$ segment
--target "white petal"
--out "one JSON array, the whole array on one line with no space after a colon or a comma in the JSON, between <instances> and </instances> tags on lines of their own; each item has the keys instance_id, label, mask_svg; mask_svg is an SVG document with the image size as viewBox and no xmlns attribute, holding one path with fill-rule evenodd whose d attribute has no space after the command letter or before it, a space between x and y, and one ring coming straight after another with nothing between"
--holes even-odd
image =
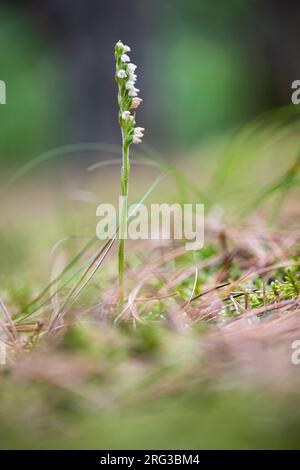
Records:
<instances>
[{"instance_id":1,"label":"white petal","mask_svg":"<svg viewBox=\"0 0 300 470\"><path fill-rule=\"evenodd\" d=\"M123 78L127 77L127 75L125 71L126 70L120 69L122 70L119 70L117 74L118 78L124 79Z\"/></svg>"},{"instance_id":2,"label":"white petal","mask_svg":"<svg viewBox=\"0 0 300 470\"><path fill-rule=\"evenodd\" d=\"M128 64L128 69L130 72L134 72L136 70L137 66L135 64L131 63Z\"/></svg>"},{"instance_id":3,"label":"white petal","mask_svg":"<svg viewBox=\"0 0 300 470\"><path fill-rule=\"evenodd\" d=\"M123 120L127 120L132 117L133 116L131 116L129 111L124 111L122 114L122 118Z\"/></svg>"},{"instance_id":4,"label":"white petal","mask_svg":"<svg viewBox=\"0 0 300 470\"><path fill-rule=\"evenodd\" d=\"M137 131L137 129L134 129L134 137L141 138L144 136L143 132Z\"/></svg>"},{"instance_id":5,"label":"white petal","mask_svg":"<svg viewBox=\"0 0 300 470\"><path fill-rule=\"evenodd\" d=\"M138 134L134 134L134 138L142 139L144 136L145 135L141 134L137 133Z\"/></svg>"},{"instance_id":6,"label":"white petal","mask_svg":"<svg viewBox=\"0 0 300 470\"><path fill-rule=\"evenodd\" d=\"M127 90L130 90L135 88L134 86L134 82L129 80L129 82L128 80L125 86Z\"/></svg>"},{"instance_id":7,"label":"white petal","mask_svg":"<svg viewBox=\"0 0 300 470\"><path fill-rule=\"evenodd\" d=\"M135 82L137 78L137 75L132 72L128 71L129 77L130 80Z\"/></svg>"},{"instance_id":8,"label":"white petal","mask_svg":"<svg viewBox=\"0 0 300 470\"><path fill-rule=\"evenodd\" d=\"M126 54L122 54L121 59L123 63L129 62L130 60L129 56Z\"/></svg>"},{"instance_id":9,"label":"white petal","mask_svg":"<svg viewBox=\"0 0 300 470\"><path fill-rule=\"evenodd\" d=\"M136 97L137 95L137 91L136 93L135 89L130 89L128 94L129 94L130 97Z\"/></svg>"}]
</instances>

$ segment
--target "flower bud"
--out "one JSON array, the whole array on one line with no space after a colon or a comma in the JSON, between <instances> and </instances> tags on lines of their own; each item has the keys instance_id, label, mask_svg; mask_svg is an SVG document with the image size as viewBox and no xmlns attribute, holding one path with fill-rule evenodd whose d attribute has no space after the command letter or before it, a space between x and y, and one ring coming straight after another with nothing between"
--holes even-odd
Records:
<instances>
[{"instance_id":1,"label":"flower bud","mask_svg":"<svg viewBox=\"0 0 300 470\"><path fill-rule=\"evenodd\" d=\"M124 44L120 41L119 40L116 44L116 48L124 50Z\"/></svg>"},{"instance_id":2,"label":"flower bud","mask_svg":"<svg viewBox=\"0 0 300 470\"><path fill-rule=\"evenodd\" d=\"M132 102L130 108L130 109L134 109L138 108L141 103L143 100L141 98L135 97L132 100Z\"/></svg>"}]
</instances>

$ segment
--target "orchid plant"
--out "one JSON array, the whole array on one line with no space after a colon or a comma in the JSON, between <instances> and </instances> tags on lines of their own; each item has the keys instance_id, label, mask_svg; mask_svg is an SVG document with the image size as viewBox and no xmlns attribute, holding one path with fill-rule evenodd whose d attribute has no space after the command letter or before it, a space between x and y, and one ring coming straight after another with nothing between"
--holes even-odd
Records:
<instances>
[{"instance_id":1,"label":"orchid plant","mask_svg":"<svg viewBox=\"0 0 300 470\"><path fill-rule=\"evenodd\" d=\"M115 46L116 73L115 76L118 87L118 100L119 110L118 119L121 130L122 140L122 158L121 181L121 195L123 198L123 204L120 223L119 234L118 275L119 273L119 283L121 298L123 301L123 285L124 271L125 249L125 236L127 229L128 205L128 194L130 167L129 151L131 144L137 144L141 143L143 136L144 128L140 127L136 127L135 112L134 110L138 108L142 101L138 96L139 89L135 87L137 76L135 73L137 66L130 62L130 59L127 53L130 52L130 47L118 41Z\"/></svg>"}]
</instances>

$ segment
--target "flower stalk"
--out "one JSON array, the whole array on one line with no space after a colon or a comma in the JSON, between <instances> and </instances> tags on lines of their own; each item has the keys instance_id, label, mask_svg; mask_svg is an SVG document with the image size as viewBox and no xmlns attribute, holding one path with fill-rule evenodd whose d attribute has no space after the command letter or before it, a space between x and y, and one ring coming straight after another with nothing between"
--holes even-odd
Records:
<instances>
[{"instance_id":1,"label":"flower stalk","mask_svg":"<svg viewBox=\"0 0 300 470\"><path fill-rule=\"evenodd\" d=\"M140 127L136 127L135 113L131 114L131 110L138 108L142 100L138 95L139 90L134 86L138 75L134 74L137 66L130 62L130 58L127 54L130 50L129 46L124 45L121 41L118 41L115 46L116 72L115 77L118 87L118 102L119 108L118 119L121 130L122 140L122 157L121 180L121 193L123 200L123 204L120 221L119 234L118 271L121 304L124 300L123 285L124 278L125 256L125 241L127 230L128 206L128 196L130 169L130 163L129 152L131 144L136 144L141 143L143 137L144 129Z\"/></svg>"}]
</instances>

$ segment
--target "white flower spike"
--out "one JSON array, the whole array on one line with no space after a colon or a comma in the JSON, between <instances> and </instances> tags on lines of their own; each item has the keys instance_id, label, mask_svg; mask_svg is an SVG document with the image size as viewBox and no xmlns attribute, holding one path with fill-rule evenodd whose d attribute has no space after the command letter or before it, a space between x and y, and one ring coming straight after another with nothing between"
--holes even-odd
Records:
<instances>
[{"instance_id":1,"label":"white flower spike","mask_svg":"<svg viewBox=\"0 0 300 470\"><path fill-rule=\"evenodd\" d=\"M143 136L144 128L135 128L136 123L135 120L135 116L130 115L130 110L138 108L142 101L142 99L138 97L139 89L135 87L137 76L135 72L137 68L136 64L131 63L127 52L130 52L130 46L124 45L122 41L118 41L115 47L116 69L116 79L119 88L118 101L120 110L119 115L119 122L121 127L123 138L128 146L133 143L140 143Z\"/></svg>"}]
</instances>

